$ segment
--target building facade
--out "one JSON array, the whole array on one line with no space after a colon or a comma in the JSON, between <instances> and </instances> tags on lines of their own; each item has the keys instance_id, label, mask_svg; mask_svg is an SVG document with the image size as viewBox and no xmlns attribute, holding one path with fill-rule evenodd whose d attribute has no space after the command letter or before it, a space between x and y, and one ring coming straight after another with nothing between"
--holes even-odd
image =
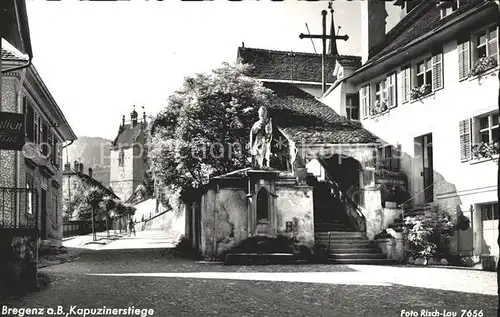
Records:
<instances>
[{"instance_id":1,"label":"building facade","mask_svg":"<svg viewBox=\"0 0 500 317\"><path fill-rule=\"evenodd\" d=\"M148 169L147 159L146 138L147 119L144 111L142 120L139 119L135 107L131 113L129 122L126 122L124 115L120 126L118 134L112 144L110 154L110 163L111 167L110 176L110 186L114 193L122 200L126 202L130 199L139 185L143 185L147 182L146 177L146 173Z\"/></svg>"},{"instance_id":2,"label":"building facade","mask_svg":"<svg viewBox=\"0 0 500 317\"><path fill-rule=\"evenodd\" d=\"M12 72L4 73L2 77L2 111L16 113L24 113L25 120L26 143L22 151L1 151L1 167L0 187L7 188L19 188L34 189L37 193L34 197L29 196L25 201L24 206L18 203L15 214L4 209L4 220L9 215L8 225L22 224L25 218L29 218L33 214L38 214L39 237L43 243L58 246L62 244L62 163L61 152L65 142L75 140L76 136L33 65L31 65L26 69ZM38 203L30 204L34 198ZM12 219L14 214L17 219ZM38 210L32 210L32 206Z\"/></svg>"},{"instance_id":3,"label":"building facade","mask_svg":"<svg viewBox=\"0 0 500 317\"><path fill-rule=\"evenodd\" d=\"M385 14L376 8L376 2L362 4L364 11L372 17L361 30L368 35L363 44L367 51L363 65L344 78L340 78L322 100L343 115L347 115L349 106L356 99L355 106L360 115L359 120L364 127L382 139L386 145L379 153L382 160L397 155L398 162L397 168L408 177L409 202L414 208L434 206L449 210L455 215L462 213L471 220L470 229L457 232L452 248L459 255L477 258L482 255L499 255L497 240L498 234L497 166L498 152L498 58L499 54L498 33L499 10L497 4L489 1L461 1L423 1L412 7L397 25L385 35ZM371 36L375 33L384 32L385 37Z\"/></svg>"},{"instance_id":4,"label":"building facade","mask_svg":"<svg viewBox=\"0 0 500 317\"><path fill-rule=\"evenodd\" d=\"M63 191L63 210L64 220L78 220L75 208L77 202L74 198L77 195L81 194L81 191L91 187L95 187L103 191L105 194L113 199L118 199L118 196L115 195L113 191L105 186L101 182L94 178L93 169L89 166L87 175L84 171L84 164L76 161L72 164L68 162L65 164L63 172L63 181L62 185Z\"/></svg>"}]
</instances>

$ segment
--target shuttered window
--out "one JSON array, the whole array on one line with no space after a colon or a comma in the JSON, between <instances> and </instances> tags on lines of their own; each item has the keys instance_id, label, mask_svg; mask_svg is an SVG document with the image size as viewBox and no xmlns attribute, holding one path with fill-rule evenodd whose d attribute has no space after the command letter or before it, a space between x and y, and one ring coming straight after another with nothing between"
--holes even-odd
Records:
<instances>
[{"instance_id":1,"label":"shuttered window","mask_svg":"<svg viewBox=\"0 0 500 317\"><path fill-rule=\"evenodd\" d=\"M411 82L410 77L411 73L411 69L408 65L408 67L402 69L401 74L401 82L402 102L404 103L409 101L410 99Z\"/></svg>"},{"instance_id":2,"label":"shuttered window","mask_svg":"<svg viewBox=\"0 0 500 317\"><path fill-rule=\"evenodd\" d=\"M388 75L386 82L387 95L387 99L388 107L391 108L396 107L397 103L396 94L396 88L395 90L396 84L396 75L395 73Z\"/></svg>"},{"instance_id":3,"label":"shuttered window","mask_svg":"<svg viewBox=\"0 0 500 317\"><path fill-rule=\"evenodd\" d=\"M463 79L467 78L470 70L470 42L467 40L461 40L463 41L459 41L457 49L458 51L459 73L459 80L463 80Z\"/></svg>"},{"instance_id":4,"label":"shuttered window","mask_svg":"<svg viewBox=\"0 0 500 317\"><path fill-rule=\"evenodd\" d=\"M370 102L369 104L370 87L371 86L367 85L361 88L360 100L361 98L361 105L363 114L363 118L365 118L369 116Z\"/></svg>"},{"instance_id":5,"label":"shuttered window","mask_svg":"<svg viewBox=\"0 0 500 317\"><path fill-rule=\"evenodd\" d=\"M23 107L25 115L25 133L29 141L34 142L35 140L35 132L34 128L35 124L34 122L35 120L35 116L33 108L29 103L27 97L25 97L27 96L23 97Z\"/></svg>"},{"instance_id":6,"label":"shuttered window","mask_svg":"<svg viewBox=\"0 0 500 317\"><path fill-rule=\"evenodd\" d=\"M437 54L433 55L431 62L432 62L432 89L433 91L444 88L443 87L443 56L442 52Z\"/></svg>"},{"instance_id":7,"label":"shuttered window","mask_svg":"<svg viewBox=\"0 0 500 317\"><path fill-rule=\"evenodd\" d=\"M471 135L471 119L466 119L461 121L460 121L459 125L460 145L460 149L461 161L466 161L470 159L471 157L471 148L472 144Z\"/></svg>"}]
</instances>

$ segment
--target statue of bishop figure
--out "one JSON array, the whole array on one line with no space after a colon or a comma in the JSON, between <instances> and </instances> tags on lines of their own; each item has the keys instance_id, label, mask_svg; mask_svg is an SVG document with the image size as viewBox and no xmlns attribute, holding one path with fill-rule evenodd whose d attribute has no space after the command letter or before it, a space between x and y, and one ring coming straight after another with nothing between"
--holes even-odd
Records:
<instances>
[{"instance_id":1,"label":"statue of bishop figure","mask_svg":"<svg viewBox=\"0 0 500 317\"><path fill-rule=\"evenodd\" d=\"M251 129L250 134L250 149L251 151L253 164L254 164L259 168L270 167L271 144L272 140L272 120L268 116L268 112L265 107L261 107L258 112L259 116L259 120L254 123ZM265 158L265 164L263 163Z\"/></svg>"}]
</instances>

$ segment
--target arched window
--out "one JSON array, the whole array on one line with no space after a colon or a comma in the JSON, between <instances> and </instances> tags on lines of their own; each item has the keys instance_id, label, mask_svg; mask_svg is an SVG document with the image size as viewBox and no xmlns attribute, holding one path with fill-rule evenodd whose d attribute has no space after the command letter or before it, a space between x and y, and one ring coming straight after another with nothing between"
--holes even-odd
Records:
<instances>
[{"instance_id":1,"label":"arched window","mask_svg":"<svg viewBox=\"0 0 500 317\"><path fill-rule=\"evenodd\" d=\"M264 188L262 187L259 191L257 195L257 220L268 219L269 219L269 196L268 191Z\"/></svg>"},{"instance_id":2,"label":"arched window","mask_svg":"<svg viewBox=\"0 0 500 317\"><path fill-rule=\"evenodd\" d=\"M124 151L122 148L119 153L119 157L118 160L119 166L123 166L124 164Z\"/></svg>"}]
</instances>

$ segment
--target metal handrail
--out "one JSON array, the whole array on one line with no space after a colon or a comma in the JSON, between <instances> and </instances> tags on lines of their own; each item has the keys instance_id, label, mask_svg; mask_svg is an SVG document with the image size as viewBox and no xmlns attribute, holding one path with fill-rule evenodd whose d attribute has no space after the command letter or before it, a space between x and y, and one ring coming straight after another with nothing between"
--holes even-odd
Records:
<instances>
[{"instance_id":1,"label":"metal handrail","mask_svg":"<svg viewBox=\"0 0 500 317\"><path fill-rule=\"evenodd\" d=\"M397 206L401 207L408 202L412 200L417 196L422 193L426 190L432 186L436 185L435 184L435 182L434 182L419 192L417 193L413 196Z\"/></svg>"}]
</instances>

